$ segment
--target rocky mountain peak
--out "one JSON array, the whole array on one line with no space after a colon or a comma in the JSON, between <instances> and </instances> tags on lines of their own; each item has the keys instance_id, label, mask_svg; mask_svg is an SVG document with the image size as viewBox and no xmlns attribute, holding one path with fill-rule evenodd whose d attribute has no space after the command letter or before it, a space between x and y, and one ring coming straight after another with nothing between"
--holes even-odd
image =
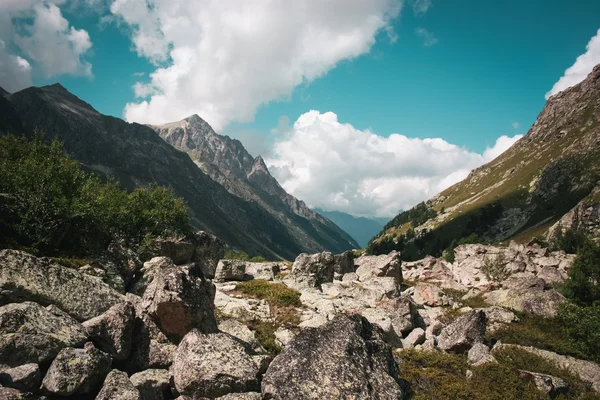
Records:
<instances>
[{"instance_id":1,"label":"rocky mountain peak","mask_svg":"<svg viewBox=\"0 0 600 400\"><path fill-rule=\"evenodd\" d=\"M10 93L1 87L0 88L0 96L5 97L9 95L10 95Z\"/></svg>"}]
</instances>

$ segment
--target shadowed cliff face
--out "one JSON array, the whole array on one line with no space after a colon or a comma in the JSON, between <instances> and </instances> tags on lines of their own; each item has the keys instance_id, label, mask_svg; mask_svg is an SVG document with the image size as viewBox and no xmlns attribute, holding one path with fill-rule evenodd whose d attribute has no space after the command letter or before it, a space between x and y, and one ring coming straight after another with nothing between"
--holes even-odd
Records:
<instances>
[{"instance_id":1,"label":"shadowed cliff face","mask_svg":"<svg viewBox=\"0 0 600 400\"><path fill-rule=\"evenodd\" d=\"M438 215L415 227L398 217L403 223L391 223L374 239L376 243L398 237L413 227L418 235L413 243L417 242L421 233L420 249L410 249L417 258L427 254L438 254L454 240L476 233L483 242L491 242L513 239L525 241L535 236L543 237L553 225L578 204L592 205L600 201L597 188L600 177L600 64L583 82L550 98L527 135L493 161L472 171L466 179L447 189L429 201L428 206L436 210Z\"/></svg>"},{"instance_id":2,"label":"shadowed cliff face","mask_svg":"<svg viewBox=\"0 0 600 400\"><path fill-rule=\"evenodd\" d=\"M39 88L32 87L6 97L9 103L3 104L0 96L0 106L15 111L11 115L18 117L17 125L11 124L0 118L0 132L24 133L30 136L36 128L46 133L48 140L56 138L64 142L65 150L85 167L102 174L114 176L124 187L131 189L137 185L147 185L154 182L172 188L176 194L186 200L196 226L214 233L226 242L251 254L261 255L271 258L281 257L292 260L299 252L323 250L339 251L350 248L353 244L341 240L323 244L318 249L314 243L299 243L283 222L271 214L257 202L247 201L231 194L221 185L202 172L188 155L175 149L160 138L153 129L143 125L128 123L120 119L101 114L58 84ZM311 225L306 219L299 217L302 223ZM20 122L23 131L18 131Z\"/></svg>"},{"instance_id":3,"label":"shadowed cliff face","mask_svg":"<svg viewBox=\"0 0 600 400\"><path fill-rule=\"evenodd\" d=\"M209 176L228 190L232 194L240 198L257 204L285 227L288 234L302 247L312 252L326 249L336 252L359 247L352 237L326 218L308 208L305 203L287 193L270 173L261 156L252 157L238 140L219 135L208 124L196 114L181 121L152 127L165 141L180 150L188 153L193 161Z\"/></svg>"}]
</instances>

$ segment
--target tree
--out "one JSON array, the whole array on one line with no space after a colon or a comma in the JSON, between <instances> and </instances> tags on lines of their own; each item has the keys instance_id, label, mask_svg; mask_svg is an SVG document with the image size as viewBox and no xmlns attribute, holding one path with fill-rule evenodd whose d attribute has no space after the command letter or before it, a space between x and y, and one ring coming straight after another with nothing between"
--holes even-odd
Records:
<instances>
[{"instance_id":1,"label":"tree","mask_svg":"<svg viewBox=\"0 0 600 400\"><path fill-rule=\"evenodd\" d=\"M572 266L568 272L568 278L565 283L563 291L566 297L573 302L582 306L588 306L600 302L600 247L590 240L586 240L584 244L580 247Z\"/></svg>"}]
</instances>

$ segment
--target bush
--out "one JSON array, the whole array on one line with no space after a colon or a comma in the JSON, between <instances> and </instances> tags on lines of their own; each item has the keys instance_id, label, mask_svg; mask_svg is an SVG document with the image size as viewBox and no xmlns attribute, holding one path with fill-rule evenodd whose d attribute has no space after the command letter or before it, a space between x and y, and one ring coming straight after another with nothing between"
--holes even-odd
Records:
<instances>
[{"instance_id":1,"label":"bush","mask_svg":"<svg viewBox=\"0 0 600 400\"><path fill-rule=\"evenodd\" d=\"M508 263L503 253L500 253L495 256L497 257L491 258L485 257L481 270L485 275L488 280L493 281L500 282L506 279L510 276L510 273L506 267Z\"/></svg>"},{"instance_id":2,"label":"bush","mask_svg":"<svg viewBox=\"0 0 600 400\"><path fill-rule=\"evenodd\" d=\"M264 280L250 280L250 281L238 283L236 289L241 291L243 293L260 299L264 299L272 306L278 307L297 306L301 306L300 293L280 283L270 283Z\"/></svg>"},{"instance_id":3,"label":"bush","mask_svg":"<svg viewBox=\"0 0 600 400\"><path fill-rule=\"evenodd\" d=\"M455 262L455 248L459 246L459 245L479 243L479 236L475 233L471 234L458 240L454 239L446 250L444 256L445 260L451 263Z\"/></svg>"},{"instance_id":4,"label":"bush","mask_svg":"<svg viewBox=\"0 0 600 400\"><path fill-rule=\"evenodd\" d=\"M576 254L581 247L585 244L587 240L586 236L583 232L570 229L564 232L560 228L554 238L552 242L552 247L558 250L562 250L570 254Z\"/></svg>"},{"instance_id":5,"label":"bush","mask_svg":"<svg viewBox=\"0 0 600 400\"><path fill-rule=\"evenodd\" d=\"M98 177L83 172L78 163L66 155L61 144L56 140L46 145L41 134L37 134L32 141L12 136L0 137L0 230L0 243L5 244L26 246L44 254L90 255L105 249L112 240L119 238L134 248L148 235L191 234L191 227L187 208L183 200L176 198L169 189L154 185L149 188L137 188L131 193L121 190L116 182L102 183Z\"/></svg>"},{"instance_id":6,"label":"bush","mask_svg":"<svg viewBox=\"0 0 600 400\"><path fill-rule=\"evenodd\" d=\"M566 331L568 338L573 346L580 352L596 363L600 363L600 306L581 307L571 304L564 304L561 308L558 315L558 319Z\"/></svg>"},{"instance_id":7,"label":"bush","mask_svg":"<svg viewBox=\"0 0 600 400\"><path fill-rule=\"evenodd\" d=\"M237 260L245 261L249 260L249 258L248 254L243 251L233 250L229 250L224 254L224 259Z\"/></svg>"},{"instance_id":8,"label":"bush","mask_svg":"<svg viewBox=\"0 0 600 400\"><path fill-rule=\"evenodd\" d=\"M579 249L577 256L568 272L568 277L563 286L564 295L570 300L575 303L582 306L589 306L595 303L600 303L600 246L589 240L587 240Z\"/></svg>"},{"instance_id":9,"label":"bush","mask_svg":"<svg viewBox=\"0 0 600 400\"><path fill-rule=\"evenodd\" d=\"M255 262L266 262L266 259L264 257L260 256L256 256L249 259L251 260L248 261Z\"/></svg>"}]
</instances>

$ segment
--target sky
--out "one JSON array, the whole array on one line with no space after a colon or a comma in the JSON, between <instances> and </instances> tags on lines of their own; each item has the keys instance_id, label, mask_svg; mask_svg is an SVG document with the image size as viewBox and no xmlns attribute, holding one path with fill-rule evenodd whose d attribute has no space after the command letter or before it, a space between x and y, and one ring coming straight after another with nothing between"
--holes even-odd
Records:
<instances>
[{"instance_id":1,"label":"sky","mask_svg":"<svg viewBox=\"0 0 600 400\"><path fill-rule=\"evenodd\" d=\"M101 112L134 122L156 124L175 121L197 113L221 133L240 139L252 155L262 155L272 173L287 191L314 207L362 216L390 217L465 178L470 170L496 157L528 131L549 96L581 81L600 60L600 0L297 0L0 0L0 86L11 92L33 85L60 83Z\"/></svg>"}]
</instances>

